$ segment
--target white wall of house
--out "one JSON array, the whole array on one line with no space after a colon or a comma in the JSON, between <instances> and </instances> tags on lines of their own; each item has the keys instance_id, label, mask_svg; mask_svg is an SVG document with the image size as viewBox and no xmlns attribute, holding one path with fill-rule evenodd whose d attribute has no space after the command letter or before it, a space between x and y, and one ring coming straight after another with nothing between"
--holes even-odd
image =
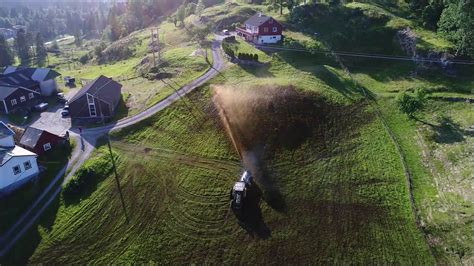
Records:
<instances>
[{"instance_id":1,"label":"white wall of house","mask_svg":"<svg viewBox=\"0 0 474 266\"><path fill-rule=\"evenodd\" d=\"M246 31L252 33L258 33L258 27L254 26L253 26L246 24Z\"/></svg>"},{"instance_id":2,"label":"white wall of house","mask_svg":"<svg viewBox=\"0 0 474 266\"><path fill-rule=\"evenodd\" d=\"M13 136L6 136L8 137L0 138L0 147L14 147L15 145Z\"/></svg>"},{"instance_id":3,"label":"white wall of house","mask_svg":"<svg viewBox=\"0 0 474 266\"><path fill-rule=\"evenodd\" d=\"M41 82L40 82L39 86L40 84L41 95L46 96L50 96L56 92L57 90L57 85L55 80L53 78L52 80L48 80Z\"/></svg>"},{"instance_id":4,"label":"white wall of house","mask_svg":"<svg viewBox=\"0 0 474 266\"><path fill-rule=\"evenodd\" d=\"M37 163L36 156L20 156L18 157L13 157L7 162L2 166L0 166L0 190L7 190L11 189L17 185L24 183L31 179L39 174L39 169ZM18 165L22 172L16 175L14 173L13 167ZM23 164L29 160L31 164L31 168L25 171L25 165Z\"/></svg>"},{"instance_id":5,"label":"white wall of house","mask_svg":"<svg viewBox=\"0 0 474 266\"><path fill-rule=\"evenodd\" d=\"M278 42L282 39L281 35L267 35L263 36L259 36L258 40L258 44L273 44Z\"/></svg>"}]
</instances>

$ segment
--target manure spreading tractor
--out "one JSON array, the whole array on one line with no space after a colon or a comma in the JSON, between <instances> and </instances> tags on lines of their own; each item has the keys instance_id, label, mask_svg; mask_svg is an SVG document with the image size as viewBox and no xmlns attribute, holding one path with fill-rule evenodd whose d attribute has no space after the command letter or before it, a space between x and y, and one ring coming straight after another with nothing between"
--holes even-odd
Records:
<instances>
[{"instance_id":1,"label":"manure spreading tractor","mask_svg":"<svg viewBox=\"0 0 474 266\"><path fill-rule=\"evenodd\" d=\"M249 171L244 171L239 181L236 182L230 192L231 206L231 208L235 211L241 211L243 207L244 203L243 202L245 198L247 195L247 191L250 186L252 181L252 177Z\"/></svg>"}]
</instances>

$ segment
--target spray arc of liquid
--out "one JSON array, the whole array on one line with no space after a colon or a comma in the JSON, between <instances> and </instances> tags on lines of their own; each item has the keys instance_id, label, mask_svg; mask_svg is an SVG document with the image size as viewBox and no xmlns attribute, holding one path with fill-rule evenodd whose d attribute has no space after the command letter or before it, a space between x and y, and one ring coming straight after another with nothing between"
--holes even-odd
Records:
<instances>
[{"instance_id":1,"label":"spray arc of liquid","mask_svg":"<svg viewBox=\"0 0 474 266\"><path fill-rule=\"evenodd\" d=\"M219 116L227 134L229 137L233 145L241 160L243 159L242 152L242 150L238 144L236 135L232 129L230 122L230 120L225 111L225 110L219 101L219 92L216 90L214 90L214 94L213 101L215 104L219 112Z\"/></svg>"}]
</instances>

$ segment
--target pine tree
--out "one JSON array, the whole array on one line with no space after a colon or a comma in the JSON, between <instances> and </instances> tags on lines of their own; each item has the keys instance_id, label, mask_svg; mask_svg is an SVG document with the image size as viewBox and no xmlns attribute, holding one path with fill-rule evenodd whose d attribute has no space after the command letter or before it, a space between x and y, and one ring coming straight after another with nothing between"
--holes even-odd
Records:
<instances>
[{"instance_id":1,"label":"pine tree","mask_svg":"<svg viewBox=\"0 0 474 266\"><path fill-rule=\"evenodd\" d=\"M36 58L38 66L44 66L47 56L47 51L44 45L44 41L42 37L41 33L37 33L35 40L36 45Z\"/></svg>"},{"instance_id":2,"label":"pine tree","mask_svg":"<svg viewBox=\"0 0 474 266\"><path fill-rule=\"evenodd\" d=\"M28 65L30 62L30 48L25 31L21 29L17 33L17 35L15 39L15 44L18 56L20 60L21 65Z\"/></svg>"},{"instance_id":3,"label":"pine tree","mask_svg":"<svg viewBox=\"0 0 474 266\"><path fill-rule=\"evenodd\" d=\"M74 34L75 41L74 42L77 47L79 47L83 44L82 43L81 33L79 29L76 29L75 33Z\"/></svg>"},{"instance_id":4,"label":"pine tree","mask_svg":"<svg viewBox=\"0 0 474 266\"><path fill-rule=\"evenodd\" d=\"M3 35L0 34L0 67L2 67L10 65L14 63L14 56L12 51L6 40Z\"/></svg>"},{"instance_id":5,"label":"pine tree","mask_svg":"<svg viewBox=\"0 0 474 266\"><path fill-rule=\"evenodd\" d=\"M115 7L112 7L109 12L108 19L110 27L110 37L111 41L115 41L119 39L121 35L121 29L117 19L117 16L115 12Z\"/></svg>"}]
</instances>

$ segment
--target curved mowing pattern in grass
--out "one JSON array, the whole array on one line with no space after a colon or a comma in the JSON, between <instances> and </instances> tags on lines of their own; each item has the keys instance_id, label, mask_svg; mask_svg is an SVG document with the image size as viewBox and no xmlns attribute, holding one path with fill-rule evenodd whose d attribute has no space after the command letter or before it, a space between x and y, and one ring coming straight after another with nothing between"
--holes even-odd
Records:
<instances>
[{"instance_id":1,"label":"curved mowing pattern in grass","mask_svg":"<svg viewBox=\"0 0 474 266\"><path fill-rule=\"evenodd\" d=\"M43 240L29 261L33 263L119 263L123 262L196 263L281 263L285 264L306 263L433 263L428 251L411 215L402 169L395 150L379 121L374 119L373 111L364 104L356 103L343 108L334 109L329 119L315 126L313 135L296 150L286 149L278 150L274 158L268 161L269 176L281 195L285 208L277 209L267 194L260 202L260 228L253 228L253 236L240 226L233 213L229 211L228 192L241 170L235 154L220 127L214 111L209 107L210 97L207 90L195 91L190 97L197 108L209 116L198 116L198 123L188 115L189 109L181 103L173 106L159 115L114 135L113 147L120 156L119 173L130 222L125 221L113 178L105 179L91 196L76 205L60 206L50 232L43 233ZM268 229L270 234L260 237L259 229ZM98 155L106 150L99 148Z\"/></svg>"}]
</instances>

